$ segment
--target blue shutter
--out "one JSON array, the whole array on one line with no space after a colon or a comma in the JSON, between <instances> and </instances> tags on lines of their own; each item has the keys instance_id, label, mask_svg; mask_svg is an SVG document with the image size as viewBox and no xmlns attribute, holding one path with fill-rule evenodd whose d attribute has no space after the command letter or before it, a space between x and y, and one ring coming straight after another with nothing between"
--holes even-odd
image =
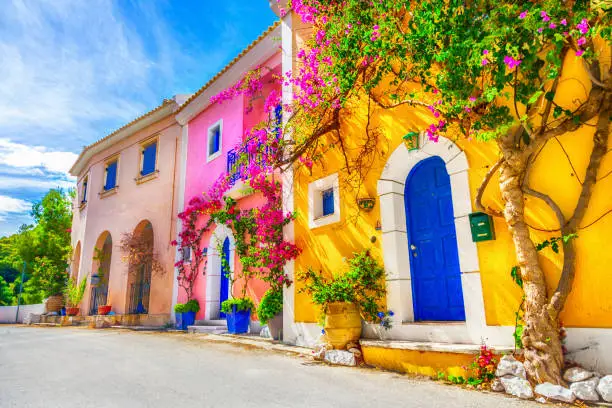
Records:
<instances>
[{"instance_id":1,"label":"blue shutter","mask_svg":"<svg viewBox=\"0 0 612 408\"><path fill-rule=\"evenodd\" d=\"M82 203L85 203L87 200L87 193L88 183L88 179L85 179L83 183L83 185L82 190L83 188L82 195Z\"/></svg>"},{"instance_id":2,"label":"blue shutter","mask_svg":"<svg viewBox=\"0 0 612 408\"><path fill-rule=\"evenodd\" d=\"M156 149L157 143L152 143L143 149L143 159L142 157L143 162L142 166L141 175L145 176L154 172L155 171L156 157Z\"/></svg>"},{"instance_id":3,"label":"blue shutter","mask_svg":"<svg viewBox=\"0 0 612 408\"><path fill-rule=\"evenodd\" d=\"M334 195L333 188L332 188L322 192L323 210L323 214L321 215L325 216L330 215L334 213Z\"/></svg>"},{"instance_id":4,"label":"blue shutter","mask_svg":"<svg viewBox=\"0 0 612 408\"><path fill-rule=\"evenodd\" d=\"M109 190L113 189L116 185L117 169L117 161L108 164L106 170L106 182L104 188L105 190Z\"/></svg>"},{"instance_id":5,"label":"blue shutter","mask_svg":"<svg viewBox=\"0 0 612 408\"><path fill-rule=\"evenodd\" d=\"M214 130L213 139L212 144L213 142L213 147L211 153L212 154L213 154L219 151L220 147L220 128L218 125Z\"/></svg>"}]
</instances>

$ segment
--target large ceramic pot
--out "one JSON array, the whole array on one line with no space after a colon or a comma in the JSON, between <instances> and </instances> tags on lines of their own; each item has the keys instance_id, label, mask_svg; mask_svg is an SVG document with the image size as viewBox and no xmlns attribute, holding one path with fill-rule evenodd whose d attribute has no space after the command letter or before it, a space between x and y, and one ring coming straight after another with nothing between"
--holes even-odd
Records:
<instances>
[{"instance_id":1,"label":"large ceramic pot","mask_svg":"<svg viewBox=\"0 0 612 408\"><path fill-rule=\"evenodd\" d=\"M101 306L98 306L98 315L107 315L111 310L111 305L105 305Z\"/></svg>"},{"instance_id":2,"label":"large ceramic pot","mask_svg":"<svg viewBox=\"0 0 612 408\"><path fill-rule=\"evenodd\" d=\"M195 320L196 312L190 311L182 313L181 320L181 329L183 330L187 330L189 326L193 326L195 322Z\"/></svg>"},{"instance_id":3,"label":"large ceramic pot","mask_svg":"<svg viewBox=\"0 0 612 408\"><path fill-rule=\"evenodd\" d=\"M268 326L270 334L273 340L282 340L283 318L283 313L281 312L268 321Z\"/></svg>"},{"instance_id":4,"label":"large ceramic pot","mask_svg":"<svg viewBox=\"0 0 612 408\"><path fill-rule=\"evenodd\" d=\"M347 302L336 302L328 304L325 319L324 328L328 343L335 349L344 349L349 342L356 342L360 339L362 330L361 319L358 308L355 304Z\"/></svg>"},{"instance_id":5,"label":"large ceramic pot","mask_svg":"<svg viewBox=\"0 0 612 408\"><path fill-rule=\"evenodd\" d=\"M46 309L46 313L50 313L55 312L59 314L59 313L62 308L64 304L64 300L63 296L59 295L53 295L55 296L50 296L47 300L45 308Z\"/></svg>"},{"instance_id":6,"label":"large ceramic pot","mask_svg":"<svg viewBox=\"0 0 612 408\"><path fill-rule=\"evenodd\" d=\"M178 330L182 330L183 328L182 323L182 319L183 313L175 312L175 328Z\"/></svg>"},{"instance_id":7,"label":"large ceramic pot","mask_svg":"<svg viewBox=\"0 0 612 408\"><path fill-rule=\"evenodd\" d=\"M227 313L226 316L228 331L231 334L242 334L247 333L249 329L250 321L251 310L241 311L236 311L236 307L234 304L232 313Z\"/></svg>"},{"instance_id":8,"label":"large ceramic pot","mask_svg":"<svg viewBox=\"0 0 612 408\"><path fill-rule=\"evenodd\" d=\"M69 316L76 316L80 312L80 308L78 307L70 307L66 308L66 314Z\"/></svg>"}]
</instances>

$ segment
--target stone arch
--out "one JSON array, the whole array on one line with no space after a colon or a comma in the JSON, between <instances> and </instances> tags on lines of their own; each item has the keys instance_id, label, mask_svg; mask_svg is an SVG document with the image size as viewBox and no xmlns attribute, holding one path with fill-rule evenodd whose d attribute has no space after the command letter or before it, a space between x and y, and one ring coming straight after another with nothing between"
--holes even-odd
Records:
<instances>
[{"instance_id":1,"label":"stone arch","mask_svg":"<svg viewBox=\"0 0 612 408\"><path fill-rule=\"evenodd\" d=\"M431 141L420 135L419 149L409 150L403 142L391 154L378 181L377 190L380 203L383 255L384 262L387 273L387 298L388 308L394 311L397 323L414 322L413 297L410 266L408 254L408 242L404 196L406 180L412 169L421 161L432 156L438 156L443 160L450 177L454 216L466 318L466 326L476 326L480 328L486 326L482 288L480 279L478 255L476 244L472 241L468 217L472 210L468 176L469 165L465 153L449 139L442 137L437 142Z\"/></svg>"},{"instance_id":2,"label":"stone arch","mask_svg":"<svg viewBox=\"0 0 612 408\"><path fill-rule=\"evenodd\" d=\"M139 222L135 228L132 234L135 244L139 246L141 251L146 251L147 253L145 261L137 265L127 265L128 269L128 275L126 293L126 309L128 314L144 314L148 313L150 305L150 298L153 269L153 256L155 247L154 232L153 227L150 221L145 219Z\"/></svg>"},{"instance_id":3,"label":"stone arch","mask_svg":"<svg viewBox=\"0 0 612 408\"><path fill-rule=\"evenodd\" d=\"M104 231L99 236L94 247L92 263L92 270L90 298L90 314L97 314L97 307L107 303L110 277L113 244L113 240L109 231Z\"/></svg>"},{"instance_id":4,"label":"stone arch","mask_svg":"<svg viewBox=\"0 0 612 408\"><path fill-rule=\"evenodd\" d=\"M78 280L79 278L81 255L82 250L80 241L78 241L76 246L75 247L72 258L70 274L71 279L73 279Z\"/></svg>"},{"instance_id":5,"label":"stone arch","mask_svg":"<svg viewBox=\"0 0 612 408\"><path fill-rule=\"evenodd\" d=\"M235 253L236 243L233 233L230 228L222 224L217 226L211 235L207 252L206 276L205 319L207 320L218 319L220 310L219 303L219 296L221 280L221 255L218 250L218 246L224 242L226 238L229 240L229 263L232 268L232 273L234 272L235 264ZM228 296L232 297L231 290Z\"/></svg>"}]
</instances>

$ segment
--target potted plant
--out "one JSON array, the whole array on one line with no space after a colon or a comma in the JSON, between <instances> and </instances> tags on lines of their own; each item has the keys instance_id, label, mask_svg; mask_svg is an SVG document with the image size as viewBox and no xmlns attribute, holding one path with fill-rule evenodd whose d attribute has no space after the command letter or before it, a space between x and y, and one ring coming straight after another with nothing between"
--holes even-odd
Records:
<instances>
[{"instance_id":1,"label":"potted plant","mask_svg":"<svg viewBox=\"0 0 612 408\"><path fill-rule=\"evenodd\" d=\"M99 306L98 307L98 315L107 315L110 313L111 309L111 305L101 305Z\"/></svg>"},{"instance_id":2,"label":"potted plant","mask_svg":"<svg viewBox=\"0 0 612 408\"><path fill-rule=\"evenodd\" d=\"M304 286L299 292L310 294L314 303L320 306L323 316L324 332L330 345L337 349L343 349L348 342L357 342L361 335L361 319L371 322L380 320L379 313L379 304L386 294L384 269L370 254L369 249L355 254L349 261L349 270L343 274L335 274L330 278L325 278L321 272L316 272L309 268L307 272L300 275L300 279L304 282Z\"/></svg>"},{"instance_id":3,"label":"potted plant","mask_svg":"<svg viewBox=\"0 0 612 408\"><path fill-rule=\"evenodd\" d=\"M79 306L84 296L87 284L87 277L85 277L81 282L77 284L76 278L68 279L66 288L65 289L65 294L67 306L66 311L67 316L76 316L80 310Z\"/></svg>"},{"instance_id":4,"label":"potted plant","mask_svg":"<svg viewBox=\"0 0 612 408\"><path fill-rule=\"evenodd\" d=\"M267 324L270 332L271 337L275 340L281 340L282 329L283 325L283 316L282 318L283 302L282 289L278 288L270 288L264 295L259 304L257 310L257 316L262 324Z\"/></svg>"},{"instance_id":5,"label":"potted plant","mask_svg":"<svg viewBox=\"0 0 612 408\"><path fill-rule=\"evenodd\" d=\"M192 299L183 304L177 303L174 308L176 320L176 328L182 330L187 330L188 326L194 325L195 321L195 317L197 313L200 309L200 306L197 300Z\"/></svg>"},{"instance_id":6,"label":"potted plant","mask_svg":"<svg viewBox=\"0 0 612 408\"><path fill-rule=\"evenodd\" d=\"M226 314L227 325L229 334L242 334L248 332L251 313L254 308L254 302L248 297L242 297L238 298L234 298L226 300L221 304L221 311Z\"/></svg>"}]
</instances>

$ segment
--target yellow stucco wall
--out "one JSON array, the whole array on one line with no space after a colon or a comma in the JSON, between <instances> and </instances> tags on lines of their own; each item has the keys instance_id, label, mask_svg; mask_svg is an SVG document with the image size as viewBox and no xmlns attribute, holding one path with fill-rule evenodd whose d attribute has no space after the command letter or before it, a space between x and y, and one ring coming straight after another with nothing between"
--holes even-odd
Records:
<instances>
[{"instance_id":1,"label":"yellow stucco wall","mask_svg":"<svg viewBox=\"0 0 612 408\"><path fill-rule=\"evenodd\" d=\"M339 171L344 160L338 149L331 149L320 162L316 163L311 174L304 168L296 170L294 184L295 208L298 214L295 224L296 241L304 251L295 263L296 275L309 267L329 273L346 271L345 259L354 251L372 247L375 256L382 262L381 233L374 228L380 217L379 200L371 213L358 212L356 197L377 197L377 183L386 161L408 131L425 128L432 120L427 110L415 108L398 108L393 111L378 111L373 115L371 127L380 131L376 157L363 183L358 190L346 182L347 174L340 172L341 222L310 230L308 223L308 183ZM576 280L561 320L568 327L612 327L612 295L610 297L612 253L608 248L612 233L612 213L580 232L577 241ZM593 126L583 126L580 130L551 141L545 146L532 171L531 182L533 187L549 194L556 200L567 216L573 211L588 161L594 130ZM514 325L514 314L520 302L521 291L513 282L509 273L515 262L514 249L503 219L495 219L496 240L477 244L484 298L487 325ZM459 147L465 151L469 165L469 178L472 201L483 176L499 156L495 144L464 140L455 140ZM567 68L560 83L556 102L563 106L569 106L573 100L587 98L589 81L574 55L568 55ZM612 208L612 175L598 182L594 189L590 206L584 218L584 227ZM364 140L367 101L353 101L354 116L341 129L349 148ZM557 228L556 221L551 211L539 200L529 197L527 201L527 221L532 226L544 229ZM300 282L296 279L295 316L297 322L316 322L318 312L312 305L308 295L299 293ZM541 262L552 291L560 275L561 256L548 249L541 252ZM496 175L484 196L484 202L492 207L502 208ZM600 178L612 170L612 153L605 156L599 174ZM558 234L532 230L533 239L537 242ZM571 159L575 171L564 155L561 144ZM293 46L301 44L301 39L296 37Z\"/></svg>"}]
</instances>

